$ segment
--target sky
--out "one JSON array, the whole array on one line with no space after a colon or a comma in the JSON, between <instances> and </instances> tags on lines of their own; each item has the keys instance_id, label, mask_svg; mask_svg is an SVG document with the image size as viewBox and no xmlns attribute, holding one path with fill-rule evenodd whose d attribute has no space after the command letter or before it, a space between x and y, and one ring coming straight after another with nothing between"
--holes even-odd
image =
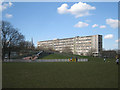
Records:
<instances>
[{"instance_id":1,"label":"sky","mask_svg":"<svg viewBox=\"0 0 120 90\"><path fill-rule=\"evenodd\" d=\"M118 43L120 40L119 38L118 40L118 3L116 2L8 2L2 4L2 10L0 9L2 12L2 18L3 20L8 21L16 28L18 28L20 32L24 35L25 35L26 40L32 41L31 40L31 38L33 38L34 44L36 47L38 41L48 40L52 40L57 38L59 39L72 37L79 36L83 36L96 35L98 34L103 36L103 48L106 49L117 49L118 47Z\"/></svg>"}]
</instances>

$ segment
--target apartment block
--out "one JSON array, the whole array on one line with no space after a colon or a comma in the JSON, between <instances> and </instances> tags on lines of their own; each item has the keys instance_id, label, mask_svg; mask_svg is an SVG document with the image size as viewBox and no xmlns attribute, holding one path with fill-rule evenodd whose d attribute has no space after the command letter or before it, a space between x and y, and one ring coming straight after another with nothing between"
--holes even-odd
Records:
<instances>
[{"instance_id":1,"label":"apartment block","mask_svg":"<svg viewBox=\"0 0 120 90\"><path fill-rule=\"evenodd\" d=\"M99 56L101 51L102 51L102 35L94 35L90 36L81 36L83 37L78 36L70 38L56 39L53 40L39 41L37 44L38 47L42 47L46 48L51 47L55 50L61 52L62 52L64 48L69 47L73 54L81 55L85 55L85 56L89 54L91 51L94 55L95 56Z\"/></svg>"}]
</instances>

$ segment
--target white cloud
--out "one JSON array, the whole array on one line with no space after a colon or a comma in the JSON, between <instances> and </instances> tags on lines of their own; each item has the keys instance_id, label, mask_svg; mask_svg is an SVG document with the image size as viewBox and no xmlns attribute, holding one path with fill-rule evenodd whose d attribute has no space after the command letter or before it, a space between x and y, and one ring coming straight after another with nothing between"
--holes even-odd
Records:
<instances>
[{"instance_id":1,"label":"white cloud","mask_svg":"<svg viewBox=\"0 0 120 90\"><path fill-rule=\"evenodd\" d=\"M12 6L13 4L11 2L7 3L3 3L3 5L1 1L0 6L0 11L2 11Z\"/></svg>"},{"instance_id":2,"label":"white cloud","mask_svg":"<svg viewBox=\"0 0 120 90\"><path fill-rule=\"evenodd\" d=\"M91 20L85 20L85 22L91 22Z\"/></svg>"},{"instance_id":3,"label":"white cloud","mask_svg":"<svg viewBox=\"0 0 120 90\"><path fill-rule=\"evenodd\" d=\"M113 38L113 34L108 34L104 36L104 39L112 39Z\"/></svg>"},{"instance_id":4,"label":"white cloud","mask_svg":"<svg viewBox=\"0 0 120 90\"><path fill-rule=\"evenodd\" d=\"M118 43L119 41L120 43L120 39L114 41Z\"/></svg>"},{"instance_id":5,"label":"white cloud","mask_svg":"<svg viewBox=\"0 0 120 90\"><path fill-rule=\"evenodd\" d=\"M86 3L78 2L80 3L75 3L74 5L69 8L71 9L68 9L68 5L67 4L63 4L59 7L57 9L58 13L61 14L65 14L69 13L73 15L75 15L75 17L81 17L90 15L89 10L95 10L96 8Z\"/></svg>"},{"instance_id":6,"label":"white cloud","mask_svg":"<svg viewBox=\"0 0 120 90\"><path fill-rule=\"evenodd\" d=\"M100 28L106 28L106 26L105 25L101 25Z\"/></svg>"},{"instance_id":7,"label":"white cloud","mask_svg":"<svg viewBox=\"0 0 120 90\"><path fill-rule=\"evenodd\" d=\"M67 4L62 4L61 7L57 8L59 14L63 14L68 13L68 8L67 10L68 6Z\"/></svg>"},{"instance_id":8,"label":"white cloud","mask_svg":"<svg viewBox=\"0 0 120 90\"><path fill-rule=\"evenodd\" d=\"M82 28L83 27L87 27L89 24L79 21L78 23L73 26L75 27Z\"/></svg>"},{"instance_id":9,"label":"white cloud","mask_svg":"<svg viewBox=\"0 0 120 90\"><path fill-rule=\"evenodd\" d=\"M96 24L92 25L93 29L95 27L98 27L98 24Z\"/></svg>"},{"instance_id":10,"label":"white cloud","mask_svg":"<svg viewBox=\"0 0 120 90\"><path fill-rule=\"evenodd\" d=\"M0 2L0 13L2 10L2 2Z\"/></svg>"},{"instance_id":11,"label":"white cloud","mask_svg":"<svg viewBox=\"0 0 120 90\"><path fill-rule=\"evenodd\" d=\"M6 14L5 17L8 18L12 18L14 16L11 14Z\"/></svg>"},{"instance_id":12,"label":"white cloud","mask_svg":"<svg viewBox=\"0 0 120 90\"><path fill-rule=\"evenodd\" d=\"M10 2L8 3L10 7L14 4Z\"/></svg>"},{"instance_id":13,"label":"white cloud","mask_svg":"<svg viewBox=\"0 0 120 90\"><path fill-rule=\"evenodd\" d=\"M118 26L118 20L116 19L106 19L106 24L110 25L110 27L115 28L119 27Z\"/></svg>"},{"instance_id":14,"label":"white cloud","mask_svg":"<svg viewBox=\"0 0 120 90\"><path fill-rule=\"evenodd\" d=\"M59 38L55 38L52 40L57 40Z\"/></svg>"},{"instance_id":15,"label":"white cloud","mask_svg":"<svg viewBox=\"0 0 120 90\"><path fill-rule=\"evenodd\" d=\"M2 6L2 10L3 10L7 9L9 5L6 3L5 2Z\"/></svg>"}]
</instances>

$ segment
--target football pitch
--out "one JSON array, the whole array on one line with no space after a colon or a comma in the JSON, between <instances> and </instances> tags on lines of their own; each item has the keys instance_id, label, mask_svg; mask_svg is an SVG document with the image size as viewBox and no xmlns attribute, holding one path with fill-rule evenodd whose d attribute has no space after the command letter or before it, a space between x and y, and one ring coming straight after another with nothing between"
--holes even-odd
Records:
<instances>
[{"instance_id":1,"label":"football pitch","mask_svg":"<svg viewBox=\"0 0 120 90\"><path fill-rule=\"evenodd\" d=\"M117 65L112 61L107 62L99 61L89 61L87 62L77 62L79 63L73 62L42 62L36 63L38 62L30 63L12 63L14 62L8 63L3 63L2 66L2 84L3 88L118 88L118 65Z\"/></svg>"}]
</instances>

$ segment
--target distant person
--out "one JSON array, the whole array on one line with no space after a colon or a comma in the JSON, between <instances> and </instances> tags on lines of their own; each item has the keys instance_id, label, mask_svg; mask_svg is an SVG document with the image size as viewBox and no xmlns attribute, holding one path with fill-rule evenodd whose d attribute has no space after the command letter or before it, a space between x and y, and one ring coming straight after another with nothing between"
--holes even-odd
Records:
<instances>
[{"instance_id":1,"label":"distant person","mask_svg":"<svg viewBox=\"0 0 120 90\"><path fill-rule=\"evenodd\" d=\"M71 56L71 60L72 62L72 58Z\"/></svg>"},{"instance_id":2,"label":"distant person","mask_svg":"<svg viewBox=\"0 0 120 90\"><path fill-rule=\"evenodd\" d=\"M78 59L77 58L76 56L76 63Z\"/></svg>"},{"instance_id":3,"label":"distant person","mask_svg":"<svg viewBox=\"0 0 120 90\"><path fill-rule=\"evenodd\" d=\"M104 62L106 62L106 58L104 58Z\"/></svg>"},{"instance_id":4,"label":"distant person","mask_svg":"<svg viewBox=\"0 0 120 90\"><path fill-rule=\"evenodd\" d=\"M119 58L116 59L116 64L119 64Z\"/></svg>"},{"instance_id":5,"label":"distant person","mask_svg":"<svg viewBox=\"0 0 120 90\"><path fill-rule=\"evenodd\" d=\"M30 61L32 58L33 57L29 57Z\"/></svg>"}]
</instances>

